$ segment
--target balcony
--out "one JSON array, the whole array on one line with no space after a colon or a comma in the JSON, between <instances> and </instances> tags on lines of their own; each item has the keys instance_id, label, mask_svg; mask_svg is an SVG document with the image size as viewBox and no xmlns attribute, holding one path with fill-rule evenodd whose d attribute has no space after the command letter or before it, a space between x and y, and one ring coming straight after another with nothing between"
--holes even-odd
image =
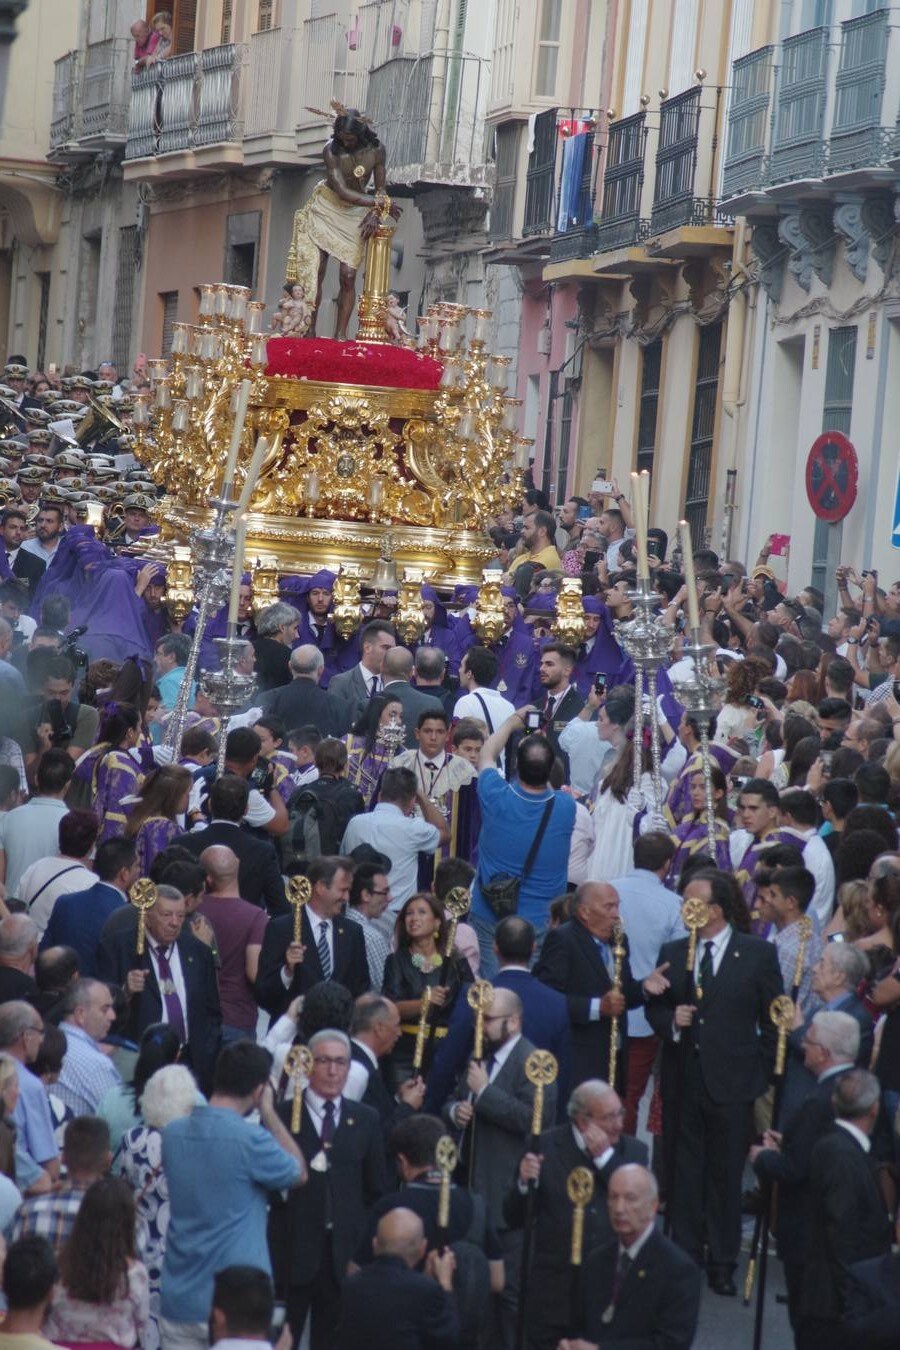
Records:
<instances>
[{"instance_id":1,"label":"balcony","mask_svg":"<svg viewBox=\"0 0 900 1350\"><path fill-rule=\"evenodd\" d=\"M640 213L644 179L644 163L647 133L645 111L610 124L602 204L598 229L598 251L604 252L636 245L649 235L649 221L641 219Z\"/></svg>"},{"instance_id":2,"label":"balcony","mask_svg":"<svg viewBox=\"0 0 900 1350\"><path fill-rule=\"evenodd\" d=\"M158 176L161 172L188 175L200 169L219 169L243 164L243 107L248 49L234 44L225 44L172 57L133 75L126 149L126 178ZM158 157L171 157L167 163Z\"/></svg>"},{"instance_id":3,"label":"balcony","mask_svg":"<svg viewBox=\"0 0 900 1350\"><path fill-rule=\"evenodd\" d=\"M489 168L485 161L483 103L486 93L485 61L475 56L442 56L432 53L423 56L394 58L371 70L369 75L367 111L389 149L388 172L390 185L411 186L420 183L481 187L489 180Z\"/></svg>"},{"instance_id":4,"label":"balcony","mask_svg":"<svg viewBox=\"0 0 900 1350\"><path fill-rule=\"evenodd\" d=\"M529 155L526 177L526 193L522 233L524 237L549 234L553 228L556 169L558 149L557 109L553 108L535 116L533 131L533 147Z\"/></svg>"},{"instance_id":5,"label":"balcony","mask_svg":"<svg viewBox=\"0 0 900 1350\"><path fill-rule=\"evenodd\" d=\"M55 62L55 68L50 145L50 158L59 161L75 161L89 158L99 150L120 148L125 145L128 117L131 63L131 44L127 40L111 38L90 44L82 51L69 53Z\"/></svg>"},{"instance_id":6,"label":"balcony","mask_svg":"<svg viewBox=\"0 0 900 1350\"><path fill-rule=\"evenodd\" d=\"M251 34L244 126L244 164L259 163L297 165L296 122L296 72L299 68L299 54L293 31L277 27Z\"/></svg>"},{"instance_id":7,"label":"balcony","mask_svg":"<svg viewBox=\"0 0 900 1350\"><path fill-rule=\"evenodd\" d=\"M761 189L765 174L769 137L775 48L767 45L734 62L725 157L722 179L722 194L725 199L739 196L746 192Z\"/></svg>"},{"instance_id":8,"label":"balcony","mask_svg":"<svg viewBox=\"0 0 900 1350\"><path fill-rule=\"evenodd\" d=\"M782 45L780 84L777 96L775 126L767 179L769 186L800 180L822 178L825 165L824 119L827 94L828 29L823 27L807 31L785 40Z\"/></svg>"},{"instance_id":9,"label":"balcony","mask_svg":"<svg viewBox=\"0 0 900 1350\"><path fill-rule=\"evenodd\" d=\"M654 195L650 221L650 232L654 235L661 234L681 226L693 223L695 209L694 186L697 166L702 88L695 87L660 104L660 123Z\"/></svg>"}]
</instances>

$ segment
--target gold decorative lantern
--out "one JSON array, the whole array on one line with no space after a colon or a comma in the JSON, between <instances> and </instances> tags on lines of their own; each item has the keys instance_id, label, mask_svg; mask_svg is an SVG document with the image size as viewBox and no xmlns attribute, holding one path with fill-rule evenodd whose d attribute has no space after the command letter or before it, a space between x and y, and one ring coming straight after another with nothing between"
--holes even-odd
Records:
<instances>
[{"instance_id":1,"label":"gold decorative lantern","mask_svg":"<svg viewBox=\"0 0 900 1350\"><path fill-rule=\"evenodd\" d=\"M193 574L191 548L185 545L174 545L171 558L167 561L166 578L166 606L171 617L176 624L182 625L193 605Z\"/></svg>"},{"instance_id":2,"label":"gold decorative lantern","mask_svg":"<svg viewBox=\"0 0 900 1350\"><path fill-rule=\"evenodd\" d=\"M360 577L359 565L349 563L342 566L334 585L332 616L337 633L344 638L350 637L359 627L361 614Z\"/></svg>"},{"instance_id":3,"label":"gold decorative lantern","mask_svg":"<svg viewBox=\"0 0 900 1350\"><path fill-rule=\"evenodd\" d=\"M404 572L398 595L398 607L394 621L394 625L401 642L408 647L418 642L425 631L426 621L421 594L424 577L423 570L416 568L407 568Z\"/></svg>"},{"instance_id":4,"label":"gold decorative lantern","mask_svg":"<svg viewBox=\"0 0 900 1350\"><path fill-rule=\"evenodd\" d=\"M584 639L585 631L585 614L583 606L581 578L575 577L568 577L563 580L557 599L556 615L552 628L553 635L558 641L577 648Z\"/></svg>"},{"instance_id":5,"label":"gold decorative lantern","mask_svg":"<svg viewBox=\"0 0 900 1350\"><path fill-rule=\"evenodd\" d=\"M480 640L487 643L493 643L501 637L506 627L500 579L501 574L497 570L485 569L481 586L476 601L473 625Z\"/></svg>"},{"instance_id":6,"label":"gold decorative lantern","mask_svg":"<svg viewBox=\"0 0 900 1350\"><path fill-rule=\"evenodd\" d=\"M252 573L253 609L258 612L279 600L278 573L278 563L276 558L257 558Z\"/></svg>"}]
</instances>

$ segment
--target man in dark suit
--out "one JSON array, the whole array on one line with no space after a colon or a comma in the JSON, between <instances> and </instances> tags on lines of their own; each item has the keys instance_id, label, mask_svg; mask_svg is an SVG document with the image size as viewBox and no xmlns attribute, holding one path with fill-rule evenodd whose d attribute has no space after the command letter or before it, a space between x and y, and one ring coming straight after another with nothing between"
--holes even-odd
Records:
<instances>
[{"instance_id":1,"label":"man in dark suit","mask_svg":"<svg viewBox=\"0 0 900 1350\"><path fill-rule=\"evenodd\" d=\"M185 926L186 908L182 894L170 886L160 885L156 903L146 912L146 937L144 954L137 956L134 931L110 932L97 948L97 978L122 987L129 997L128 1036L137 1043L148 1026L165 1021L177 1032L185 1046L184 1059L194 1072L202 1091L209 1092L221 1038L222 1017L214 959L210 947L193 936Z\"/></svg>"},{"instance_id":2,"label":"man in dark suit","mask_svg":"<svg viewBox=\"0 0 900 1350\"><path fill-rule=\"evenodd\" d=\"M210 845L223 844L232 850L239 859L239 886L241 898L266 908L271 915L286 913L288 908L277 854L272 844L248 832L241 825L247 810L250 789L247 780L235 774L227 774L213 782L208 797L211 821L207 827L177 836L173 842L186 848L197 857Z\"/></svg>"},{"instance_id":3,"label":"man in dark suit","mask_svg":"<svg viewBox=\"0 0 900 1350\"><path fill-rule=\"evenodd\" d=\"M374 1109L381 1120L386 1142L394 1126L421 1108L425 1087L421 1078L412 1078L401 1084L396 1094L389 1089L381 1068L381 1061L390 1055L402 1033L399 1009L391 1000L379 994L362 994L356 999L350 1029L352 1063L345 1095Z\"/></svg>"},{"instance_id":4,"label":"man in dark suit","mask_svg":"<svg viewBox=\"0 0 900 1350\"><path fill-rule=\"evenodd\" d=\"M11 575L26 583L30 595L46 569L46 563L36 555L20 548L27 534L27 517L23 508L12 504L0 511L0 544L7 567L0 570L3 576Z\"/></svg>"},{"instance_id":5,"label":"man in dark suit","mask_svg":"<svg viewBox=\"0 0 900 1350\"><path fill-rule=\"evenodd\" d=\"M494 948L499 962L499 973L492 982L495 988L508 988L518 995L523 1007L523 1036L538 1048L550 1051L557 1060L558 1072L556 1083L557 1102L562 1110L567 1100L571 1073L571 1039L567 1003L563 994L536 979L529 971L535 944L535 930L530 922L514 915L499 921L494 934ZM466 999L456 999L446 1036L438 1045L427 1079L424 1110L430 1113L439 1113L471 1054L474 1032L473 1014Z\"/></svg>"},{"instance_id":6,"label":"man in dark suit","mask_svg":"<svg viewBox=\"0 0 900 1350\"><path fill-rule=\"evenodd\" d=\"M492 1003L484 1018L485 1061L472 1060L457 1089L456 1099L445 1108L444 1117L459 1130L465 1131L462 1164L471 1169L471 1187L486 1200L488 1214L500 1237L506 1266L507 1284L502 1297L497 1342L510 1343L515 1310L522 1235L508 1228L503 1213L504 1197L531 1132L535 1088L525 1075L525 1063L535 1047L522 1034L522 1005L517 993L495 987ZM554 1120L556 1104L555 1084L543 1091L542 1130Z\"/></svg>"},{"instance_id":7,"label":"man in dark suit","mask_svg":"<svg viewBox=\"0 0 900 1350\"><path fill-rule=\"evenodd\" d=\"M435 1250L428 1254L424 1274L415 1269L425 1257L426 1242L421 1218L406 1208L391 1209L379 1222L373 1245L375 1260L359 1272L348 1277L343 1285L341 1318L336 1337L336 1350L455 1350L459 1343L459 1326L453 1290L454 1254L448 1249L442 1254Z\"/></svg>"},{"instance_id":8,"label":"man in dark suit","mask_svg":"<svg viewBox=\"0 0 900 1350\"><path fill-rule=\"evenodd\" d=\"M520 1162L516 1184L507 1194L503 1210L509 1227L520 1230L526 1222L529 1182L536 1182L534 1258L528 1282L527 1336L530 1350L553 1350L570 1329L569 1307L572 1275L570 1260L573 1208L566 1189L568 1176L574 1168L588 1166L594 1177L595 1189L584 1215L584 1253L608 1242L613 1236L607 1208L607 1188L614 1171L627 1164L647 1164L647 1145L622 1133L624 1110L620 1096L602 1080L589 1080L575 1089L568 1102L569 1122L542 1133L537 1153L527 1152Z\"/></svg>"},{"instance_id":9,"label":"man in dark suit","mask_svg":"<svg viewBox=\"0 0 900 1350\"><path fill-rule=\"evenodd\" d=\"M862 1068L871 1063L874 1029L872 1014L855 992L869 972L868 959L862 951L849 943L827 943L813 969L811 987L827 1010L844 1012L853 1017L861 1030L856 1062ZM788 1053L780 1123L783 1129L815 1085L815 1078L806 1065L804 1043L813 1018L807 1017L801 1026L790 1033L788 1040Z\"/></svg>"},{"instance_id":10,"label":"man in dark suit","mask_svg":"<svg viewBox=\"0 0 900 1350\"><path fill-rule=\"evenodd\" d=\"M843 1325L845 1350L896 1350L900 1320L900 1251L858 1263L851 1268L849 1285L846 1292Z\"/></svg>"},{"instance_id":11,"label":"man in dark suit","mask_svg":"<svg viewBox=\"0 0 900 1350\"><path fill-rule=\"evenodd\" d=\"M13 1000L24 1000L32 1002L38 991L32 973L38 950L39 931L36 924L26 914L8 914L0 923L0 1004Z\"/></svg>"},{"instance_id":12,"label":"man in dark suit","mask_svg":"<svg viewBox=\"0 0 900 1350\"><path fill-rule=\"evenodd\" d=\"M67 946L77 951L79 971L82 976L97 976L97 949L104 923L113 912L128 904L127 893L140 874L134 841L120 835L107 840L98 847L94 861L97 882L83 891L62 895L56 900L40 945L42 951L57 946Z\"/></svg>"},{"instance_id":13,"label":"man in dark suit","mask_svg":"<svg viewBox=\"0 0 900 1350\"><path fill-rule=\"evenodd\" d=\"M880 1089L876 1077L865 1070L855 1068L838 1078L831 1097L837 1125L815 1145L810 1164L809 1179L811 1202L808 1252L800 1303L800 1317L796 1340L798 1350L842 1350L845 1343L841 1326L852 1265L885 1255L890 1250L890 1225L870 1154L870 1138L880 1111Z\"/></svg>"},{"instance_id":14,"label":"man in dark suit","mask_svg":"<svg viewBox=\"0 0 900 1350\"><path fill-rule=\"evenodd\" d=\"M445 715L441 699L412 686L410 682L413 674L414 662L413 654L406 647L394 646L385 655L382 668L382 689L401 702L403 710L403 720L406 731L406 749L415 749L417 745L416 731L421 713L429 711Z\"/></svg>"},{"instance_id":15,"label":"man in dark suit","mask_svg":"<svg viewBox=\"0 0 900 1350\"><path fill-rule=\"evenodd\" d=\"M329 683L328 694L348 704L347 715L352 726L364 709L367 703L382 687L382 667L385 654L395 646L394 628L384 620L372 620L363 627L360 633L360 662L348 670L333 676Z\"/></svg>"},{"instance_id":16,"label":"man in dark suit","mask_svg":"<svg viewBox=\"0 0 900 1350\"><path fill-rule=\"evenodd\" d=\"M290 915L271 920L266 928L255 987L257 1002L274 1017L280 1015L294 998L322 980L333 980L347 988L355 998L369 990L369 976L362 928L343 917L343 909L348 900L354 864L346 858L327 856L313 861L306 870L312 889L310 901L303 907L301 942L293 942L294 917Z\"/></svg>"},{"instance_id":17,"label":"man in dark suit","mask_svg":"<svg viewBox=\"0 0 900 1350\"><path fill-rule=\"evenodd\" d=\"M582 1265L574 1314L574 1338L560 1341L558 1350L588 1350L593 1347L653 1347L665 1345L666 1350L690 1350L697 1330L702 1282L700 1271L676 1245L668 1241L655 1227L659 1191L653 1174L643 1167L628 1164L618 1169L610 1180L608 1192L609 1216L617 1239L591 1253Z\"/></svg>"},{"instance_id":18,"label":"man in dark suit","mask_svg":"<svg viewBox=\"0 0 900 1350\"><path fill-rule=\"evenodd\" d=\"M772 1000L784 992L775 948L764 940L737 931L731 924L744 909L738 885L730 874L712 870L697 874L685 888L685 899L700 899L708 905L708 923L699 930L694 968L687 970L688 938L664 944L658 960L668 963L669 989L651 999L647 1009L648 1020L663 1041L661 1085L664 1111L664 1135L672 1162L669 1202L674 1240L700 1263L708 1246L707 1276L714 1293L735 1296L734 1274L741 1242L741 1180L751 1134L753 1101L766 1091L774 1066L776 1031L769 1014Z\"/></svg>"},{"instance_id":19,"label":"man in dark suit","mask_svg":"<svg viewBox=\"0 0 900 1350\"><path fill-rule=\"evenodd\" d=\"M316 726L322 735L338 737L346 733L350 724L346 704L329 695L319 684L324 668L324 658L318 647L306 643L291 651L289 663L292 679L291 683L266 692L259 701L266 712L280 717L289 729L309 725Z\"/></svg>"},{"instance_id":20,"label":"man in dark suit","mask_svg":"<svg viewBox=\"0 0 900 1350\"><path fill-rule=\"evenodd\" d=\"M663 964L640 983L631 976L627 938L622 938L626 953L622 962L619 992L613 989L614 965L613 947L615 927L620 923L619 898L614 888L606 883L587 882L574 892L573 919L548 933L533 973L537 979L567 996L572 1045L572 1085L609 1075L610 1039L615 1018L619 1047L615 1087L624 1095L627 1078L627 1030L626 1009L640 1006L650 994L664 991L668 985Z\"/></svg>"},{"instance_id":21,"label":"man in dark suit","mask_svg":"<svg viewBox=\"0 0 900 1350\"><path fill-rule=\"evenodd\" d=\"M580 713L586 702L571 679L577 656L576 650L562 643L550 642L543 647L540 654L539 679L544 696L536 703L541 715L541 731L548 737L556 752L567 763L567 757L559 748L559 736L569 722Z\"/></svg>"},{"instance_id":22,"label":"man in dark suit","mask_svg":"<svg viewBox=\"0 0 900 1350\"><path fill-rule=\"evenodd\" d=\"M834 1125L832 1095L838 1078L854 1067L859 1041L859 1027L855 1019L841 1012L821 1012L815 1015L805 1033L804 1054L814 1086L780 1133L770 1130L765 1132L762 1145L750 1149L750 1161L758 1177L778 1185L774 1230L778 1254L784 1268L791 1327L796 1330L799 1318L800 1296L807 1253L810 1216L809 1174L810 1160L814 1146Z\"/></svg>"},{"instance_id":23,"label":"man in dark suit","mask_svg":"<svg viewBox=\"0 0 900 1350\"><path fill-rule=\"evenodd\" d=\"M300 1341L307 1316L311 1312L310 1350L330 1350L340 1310L340 1286L364 1230L367 1210L387 1188L382 1130L377 1113L362 1104L352 1103L343 1094L351 1062L350 1041L341 1031L323 1030L309 1039L313 1065L304 1095L298 1144L309 1166L308 1184L290 1193L286 1201L275 1203L270 1211L269 1240L278 1295L286 1300L288 1320L296 1342ZM288 1101L279 1109L286 1124L290 1121L292 1105Z\"/></svg>"}]
</instances>

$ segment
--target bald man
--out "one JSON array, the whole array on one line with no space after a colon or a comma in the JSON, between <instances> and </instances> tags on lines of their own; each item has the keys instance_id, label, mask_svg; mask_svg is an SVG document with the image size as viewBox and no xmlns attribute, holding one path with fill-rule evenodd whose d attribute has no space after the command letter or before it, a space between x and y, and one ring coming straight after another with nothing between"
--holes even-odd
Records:
<instances>
[{"instance_id":1,"label":"bald man","mask_svg":"<svg viewBox=\"0 0 900 1350\"><path fill-rule=\"evenodd\" d=\"M380 1219L373 1242L374 1260L360 1272L345 1279L342 1294L342 1312L335 1342L337 1350L456 1350L460 1333L452 1284L455 1261L452 1251L429 1253L422 1274L417 1269L425 1256L427 1245L421 1218L411 1210L397 1207Z\"/></svg>"},{"instance_id":2,"label":"bald man","mask_svg":"<svg viewBox=\"0 0 900 1350\"><path fill-rule=\"evenodd\" d=\"M702 1286L701 1270L681 1249L664 1237L655 1224L659 1202L656 1179L646 1167L630 1164L618 1168L610 1179L607 1190L610 1223L616 1238L587 1256L581 1270L574 1312L574 1337L560 1341L559 1350L596 1350L598 1345L665 1345L668 1350L690 1350L696 1333Z\"/></svg>"},{"instance_id":3,"label":"bald man","mask_svg":"<svg viewBox=\"0 0 900 1350\"><path fill-rule=\"evenodd\" d=\"M213 929L220 965L218 978L223 1018L223 1043L255 1037L258 1012L253 986L257 976L261 949L267 921L265 911L241 898L238 880L240 863L236 854L226 845L211 845L200 854L199 862L206 872L206 890L197 912L205 916Z\"/></svg>"},{"instance_id":4,"label":"bald man","mask_svg":"<svg viewBox=\"0 0 900 1350\"><path fill-rule=\"evenodd\" d=\"M664 964L639 983L632 975L629 961L627 936L622 939L626 954L622 960L618 993L613 988L615 971L614 934L620 922L619 896L614 887L604 882L587 882L577 888L573 903L573 918L548 933L533 973L536 978L567 996L572 1039L572 1085L591 1079L605 1079L609 1077L611 1039L614 1027L619 1046L614 1087L624 1096L626 1090L627 1010L641 1006L650 994L662 994L668 987Z\"/></svg>"}]
</instances>

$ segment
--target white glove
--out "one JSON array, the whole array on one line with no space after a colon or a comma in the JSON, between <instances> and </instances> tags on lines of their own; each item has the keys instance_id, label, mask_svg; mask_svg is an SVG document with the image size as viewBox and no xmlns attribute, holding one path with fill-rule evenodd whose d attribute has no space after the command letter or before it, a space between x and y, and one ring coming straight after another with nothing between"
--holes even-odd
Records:
<instances>
[{"instance_id":1,"label":"white glove","mask_svg":"<svg viewBox=\"0 0 900 1350\"><path fill-rule=\"evenodd\" d=\"M263 715L263 708L256 706L244 712L233 715L229 720L227 727L226 734L234 729L244 727L252 727Z\"/></svg>"},{"instance_id":2,"label":"white glove","mask_svg":"<svg viewBox=\"0 0 900 1350\"><path fill-rule=\"evenodd\" d=\"M644 809L646 805L643 794L640 789L633 787L628 791L626 798L627 805L636 813Z\"/></svg>"},{"instance_id":3,"label":"white glove","mask_svg":"<svg viewBox=\"0 0 900 1350\"><path fill-rule=\"evenodd\" d=\"M152 750L154 761L158 766L166 766L172 764L175 760L175 752L173 748L163 744L153 745Z\"/></svg>"},{"instance_id":4,"label":"white glove","mask_svg":"<svg viewBox=\"0 0 900 1350\"><path fill-rule=\"evenodd\" d=\"M641 820L639 828L639 833L643 835L650 832L659 832L669 835L670 831L668 823L662 814L658 814L653 811L648 811L646 815Z\"/></svg>"}]
</instances>

